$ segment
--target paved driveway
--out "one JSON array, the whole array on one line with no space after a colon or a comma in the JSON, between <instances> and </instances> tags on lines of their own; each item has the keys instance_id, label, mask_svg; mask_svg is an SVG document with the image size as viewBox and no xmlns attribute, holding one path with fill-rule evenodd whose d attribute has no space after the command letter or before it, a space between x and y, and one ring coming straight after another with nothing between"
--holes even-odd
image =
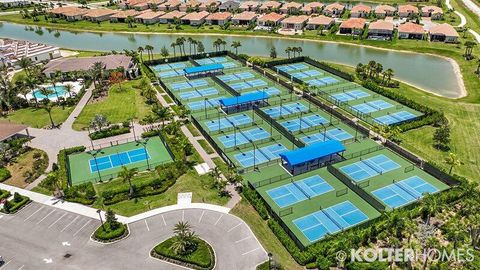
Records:
<instances>
[{"instance_id":1,"label":"paved driveway","mask_svg":"<svg viewBox=\"0 0 480 270\"><path fill-rule=\"evenodd\" d=\"M265 252L245 223L234 216L209 210L196 209L178 210L161 214L129 224L131 233L128 238L117 243L108 245L104 245L93 242L89 238L92 233L101 223L97 220L55 208L35 203L32 203L16 215L0 215L0 254L5 259L6 263L0 270L58 269L184 269L149 257L149 252L157 243L169 238L172 234L173 225L181 220L189 221L198 235L204 239L212 245L217 255L217 269L254 269L256 265L267 259Z\"/></svg>"}]
</instances>

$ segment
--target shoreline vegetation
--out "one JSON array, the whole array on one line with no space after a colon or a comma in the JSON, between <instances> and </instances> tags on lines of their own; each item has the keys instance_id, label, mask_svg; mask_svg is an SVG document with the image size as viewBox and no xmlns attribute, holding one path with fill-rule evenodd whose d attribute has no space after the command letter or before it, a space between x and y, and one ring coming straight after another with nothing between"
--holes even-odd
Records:
<instances>
[{"instance_id":1,"label":"shoreline vegetation","mask_svg":"<svg viewBox=\"0 0 480 270\"><path fill-rule=\"evenodd\" d=\"M132 34L147 35L184 35L201 36L207 34L213 36L256 37L275 39L280 39L321 43L328 43L341 44L388 51L392 51L405 53L429 55L435 57L439 57L450 62L459 87L459 92L457 97L453 98L443 96L432 91L403 80L402 82L410 85L421 90L439 97L451 100L462 100L471 98L475 99L476 94L473 90L475 86L467 87L467 79L465 75L468 71L461 69L466 65L461 65L459 61L465 61L460 53L456 54L450 53L454 51L457 45L451 44L443 44L425 41L414 42L415 45L419 45L419 42L426 46L419 47L410 45L411 41L407 40L395 41L352 40L351 37L345 37L337 36L331 37L327 35L320 37L311 35L287 36L277 34L264 31L255 32L250 30L238 29L223 30L217 29L201 29L192 27L187 25L183 26L181 30L172 29L168 29L166 25L161 25L163 28L154 25L150 27L145 27L141 24L142 28L151 29L153 31L136 31L137 27L129 28L121 23L111 23L96 24L82 21L78 22L59 22L55 23L42 21L33 22L15 15L1 15L0 22L6 22L20 25L37 26L41 26L49 28L53 30L60 30L72 32L107 33ZM114 29L97 29L105 24L109 24ZM121 30L115 29L117 24ZM391 47L396 44L396 48Z\"/></svg>"}]
</instances>

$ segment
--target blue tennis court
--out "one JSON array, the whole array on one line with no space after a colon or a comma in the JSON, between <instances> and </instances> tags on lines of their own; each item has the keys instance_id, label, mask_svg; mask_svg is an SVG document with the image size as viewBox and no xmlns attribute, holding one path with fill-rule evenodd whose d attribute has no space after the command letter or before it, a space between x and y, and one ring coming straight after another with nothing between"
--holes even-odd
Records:
<instances>
[{"instance_id":1,"label":"blue tennis court","mask_svg":"<svg viewBox=\"0 0 480 270\"><path fill-rule=\"evenodd\" d=\"M220 96L222 97L218 97L205 100L195 101L187 103L187 107L191 110L194 111L204 109L205 107L208 108L217 107L220 105L219 100L225 98L224 96Z\"/></svg>"},{"instance_id":2,"label":"blue tennis court","mask_svg":"<svg viewBox=\"0 0 480 270\"><path fill-rule=\"evenodd\" d=\"M208 96L218 94L219 92L218 90L212 87L208 87L210 88L201 89L193 91L179 93L179 97L182 99L191 99Z\"/></svg>"},{"instance_id":3,"label":"blue tennis court","mask_svg":"<svg viewBox=\"0 0 480 270\"><path fill-rule=\"evenodd\" d=\"M311 69L309 70L303 71L303 73L309 76L319 76L324 74L324 73L319 71L315 69Z\"/></svg>"},{"instance_id":4,"label":"blue tennis court","mask_svg":"<svg viewBox=\"0 0 480 270\"><path fill-rule=\"evenodd\" d=\"M164 64L152 66L150 67L154 70L158 72L159 71L165 71L173 69L182 69L188 66L183 62L176 62L178 63Z\"/></svg>"},{"instance_id":5,"label":"blue tennis court","mask_svg":"<svg viewBox=\"0 0 480 270\"><path fill-rule=\"evenodd\" d=\"M247 72L242 72L235 74L236 77L242 80L253 78L256 77L251 72L245 71Z\"/></svg>"},{"instance_id":6,"label":"blue tennis court","mask_svg":"<svg viewBox=\"0 0 480 270\"><path fill-rule=\"evenodd\" d=\"M416 118L417 116L407 111L401 111L399 112L393 113L378 117L374 119L374 121L380 124L389 125L398 123Z\"/></svg>"},{"instance_id":7,"label":"blue tennis court","mask_svg":"<svg viewBox=\"0 0 480 270\"><path fill-rule=\"evenodd\" d=\"M226 75L222 75L217 77L220 79L220 80L226 83L233 81L240 80L233 74L228 74Z\"/></svg>"},{"instance_id":8,"label":"blue tennis court","mask_svg":"<svg viewBox=\"0 0 480 270\"><path fill-rule=\"evenodd\" d=\"M393 107L393 105L385 101L380 99L381 100L369 101L371 102L366 102L352 106L355 109L365 114L382 110L387 109Z\"/></svg>"},{"instance_id":9,"label":"blue tennis court","mask_svg":"<svg viewBox=\"0 0 480 270\"><path fill-rule=\"evenodd\" d=\"M225 57L211 57L213 58L209 58L197 59L194 61L201 65L204 65L218 63L222 63L227 62L227 58Z\"/></svg>"},{"instance_id":10,"label":"blue tennis court","mask_svg":"<svg viewBox=\"0 0 480 270\"><path fill-rule=\"evenodd\" d=\"M274 87L269 87L265 89L254 90L254 91L245 92L242 94L246 94L258 92L262 92L268 94L270 96L274 96L280 94L281 92L278 88Z\"/></svg>"},{"instance_id":11,"label":"blue tennis court","mask_svg":"<svg viewBox=\"0 0 480 270\"><path fill-rule=\"evenodd\" d=\"M333 234L342 230L358 224L368 219L368 216L365 214L353 204L349 201L346 201L297 219L293 220L293 222L297 227L305 236L310 242L314 242L320 240L328 234Z\"/></svg>"},{"instance_id":12,"label":"blue tennis court","mask_svg":"<svg viewBox=\"0 0 480 270\"><path fill-rule=\"evenodd\" d=\"M221 64L225 69L230 68L238 67L236 66L238 65L232 62L225 62Z\"/></svg>"},{"instance_id":13,"label":"blue tennis court","mask_svg":"<svg viewBox=\"0 0 480 270\"><path fill-rule=\"evenodd\" d=\"M280 66L279 65L278 69L288 73L288 72L296 70L300 70L308 68L308 66L302 63L293 63L295 64L291 64Z\"/></svg>"},{"instance_id":14,"label":"blue tennis court","mask_svg":"<svg viewBox=\"0 0 480 270\"><path fill-rule=\"evenodd\" d=\"M247 81L246 83L250 85L251 88L256 87L260 87L269 85L268 84L268 83L261 79L254 79L256 80Z\"/></svg>"},{"instance_id":15,"label":"blue tennis court","mask_svg":"<svg viewBox=\"0 0 480 270\"><path fill-rule=\"evenodd\" d=\"M288 130L288 131L293 132L302 130L308 128L321 125L328 123L328 121L319 115L315 114L316 115L311 115L300 118L295 119L282 122L280 124Z\"/></svg>"},{"instance_id":16,"label":"blue tennis court","mask_svg":"<svg viewBox=\"0 0 480 270\"><path fill-rule=\"evenodd\" d=\"M247 124L252 123L252 119L247 115L245 114L241 114L239 115L235 115L227 117L222 117L222 118L209 121L205 122L205 124L210 131L216 131L221 130L235 126L241 126Z\"/></svg>"},{"instance_id":17,"label":"blue tennis court","mask_svg":"<svg viewBox=\"0 0 480 270\"><path fill-rule=\"evenodd\" d=\"M306 81L309 85L318 86L323 86L336 83L340 82L336 79L332 77L323 77L325 78L315 79L314 79Z\"/></svg>"},{"instance_id":18,"label":"blue tennis court","mask_svg":"<svg viewBox=\"0 0 480 270\"><path fill-rule=\"evenodd\" d=\"M194 80L179 82L170 84L170 88L174 91L183 90L199 87L206 86L208 85L208 82L206 80L200 79L198 80Z\"/></svg>"},{"instance_id":19,"label":"blue tennis court","mask_svg":"<svg viewBox=\"0 0 480 270\"><path fill-rule=\"evenodd\" d=\"M334 129L327 130L325 134L325 132L321 132L308 135L301 138L301 140L307 144L312 144L316 142L323 142L329 140L333 140L344 141L353 138L353 136L347 132L340 128L332 128Z\"/></svg>"},{"instance_id":20,"label":"blue tennis court","mask_svg":"<svg viewBox=\"0 0 480 270\"><path fill-rule=\"evenodd\" d=\"M168 78L177 76L181 76L184 75L184 71L182 70L171 70L167 71L159 72L156 74L161 78Z\"/></svg>"},{"instance_id":21,"label":"blue tennis court","mask_svg":"<svg viewBox=\"0 0 480 270\"><path fill-rule=\"evenodd\" d=\"M370 96L370 94L362 90L358 89L357 89L355 90L354 90L342 93L339 93L331 95L331 97L338 101L345 102L347 102L353 100L364 98Z\"/></svg>"},{"instance_id":22,"label":"blue tennis court","mask_svg":"<svg viewBox=\"0 0 480 270\"><path fill-rule=\"evenodd\" d=\"M301 201L323 194L335 189L327 183L327 182L318 175L315 175L310 177L275 188L268 190L267 193L274 201L281 208L292 205Z\"/></svg>"},{"instance_id":23,"label":"blue tennis court","mask_svg":"<svg viewBox=\"0 0 480 270\"><path fill-rule=\"evenodd\" d=\"M265 139L270 137L270 133L266 131L262 128L254 128L248 130L242 131L238 131L228 135L218 137L218 138L222 143L225 147L232 147L237 145L241 145L247 143L251 141L256 141Z\"/></svg>"},{"instance_id":24,"label":"blue tennis court","mask_svg":"<svg viewBox=\"0 0 480 270\"><path fill-rule=\"evenodd\" d=\"M280 154L289 150L281 144L275 144L268 146L264 147L237 154L234 157L238 160L242 167L246 168L249 167L270 161L271 160L278 159Z\"/></svg>"},{"instance_id":25,"label":"blue tennis court","mask_svg":"<svg viewBox=\"0 0 480 270\"><path fill-rule=\"evenodd\" d=\"M252 87L247 83L245 82L236 82L238 83L229 84L229 86L233 89L237 91L239 91L250 88Z\"/></svg>"},{"instance_id":26,"label":"blue tennis court","mask_svg":"<svg viewBox=\"0 0 480 270\"><path fill-rule=\"evenodd\" d=\"M374 195L387 205L392 208L396 208L405 205L422 197L426 193L434 193L439 190L434 186L417 176L413 176L403 180L389 185L382 188L376 190L371 193Z\"/></svg>"},{"instance_id":27,"label":"blue tennis court","mask_svg":"<svg viewBox=\"0 0 480 270\"><path fill-rule=\"evenodd\" d=\"M262 110L271 117L273 118L277 118L281 116L284 116L299 112L304 112L308 110L306 106L299 102L293 102L295 103L282 104L282 106L277 106L269 108L263 109Z\"/></svg>"},{"instance_id":28,"label":"blue tennis court","mask_svg":"<svg viewBox=\"0 0 480 270\"><path fill-rule=\"evenodd\" d=\"M357 182L379 175L384 173L401 167L401 166L386 156L382 154L366 159L361 160L352 164L341 167L340 170L346 174L352 179Z\"/></svg>"},{"instance_id":29,"label":"blue tennis court","mask_svg":"<svg viewBox=\"0 0 480 270\"><path fill-rule=\"evenodd\" d=\"M150 159L150 157L147 150L143 148L139 148L130 151L112 154L107 156L103 156L98 158L89 160L90 170L92 173L126 165Z\"/></svg>"}]
</instances>

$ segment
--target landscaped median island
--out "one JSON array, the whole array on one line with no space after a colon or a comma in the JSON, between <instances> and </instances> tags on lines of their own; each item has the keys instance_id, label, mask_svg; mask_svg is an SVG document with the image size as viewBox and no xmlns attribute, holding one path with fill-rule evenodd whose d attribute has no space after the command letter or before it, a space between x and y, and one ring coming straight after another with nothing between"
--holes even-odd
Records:
<instances>
[{"instance_id":1,"label":"landscaped median island","mask_svg":"<svg viewBox=\"0 0 480 270\"><path fill-rule=\"evenodd\" d=\"M174 236L162 242L153 248L150 254L153 257L186 267L193 269L204 270L209 270L215 268L215 254L213 248L205 241L199 238L192 229L188 222L178 222L174 228Z\"/></svg>"},{"instance_id":2,"label":"landscaped median island","mask_svg":"<svg viewBox=\"0 0 480 270\"><path fill-rule=\"evenodd\" d=\"M105 213L105 222L102 221L102 225L93 233L92 238L93 239L100 242L107 243L118 241L128 236L129 234L128 226L117 221L115 214L112 210L108 209Z\"/></svg>"},{"instance_id":3,"label":"landscaped median island","mask_svg":"<svg viewBox=\"0 0 480 270\"><path fill-rule=\"evenodd\" d=\"M15 192L12 199L10 199L11 195L11 193L7 191L3 190L0 190L0 202L3 203L3 207L1 208L0 212L8 214L14 214L24 207L25 206L31 201L29 197L18 194L20 193Z\"/></svg>"}]
</instances>

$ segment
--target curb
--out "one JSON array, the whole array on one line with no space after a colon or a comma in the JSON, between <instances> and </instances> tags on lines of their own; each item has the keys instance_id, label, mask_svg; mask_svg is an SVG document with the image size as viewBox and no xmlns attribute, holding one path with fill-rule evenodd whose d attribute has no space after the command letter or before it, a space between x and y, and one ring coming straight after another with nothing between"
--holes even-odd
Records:
<instances>
[{"instance_id":1,"label":"curb","mask_svg":"<svg viewBox=\"0 0 480 270\"><path fill-rule=\"evenodd\" d=\"M114 244L126 239L130 236L131 232L129 227L128 224L124 224L126 227L127 231L127 235L124 236L120 238L116 239L112 241L108 241L104 242L97 240L93 237L97 229L100 228L101 224L96 230L95 229L92 233L90 237L90 240L93 242L98 243L96 244L107 245Z\"/></svg>"}]
</instances>

